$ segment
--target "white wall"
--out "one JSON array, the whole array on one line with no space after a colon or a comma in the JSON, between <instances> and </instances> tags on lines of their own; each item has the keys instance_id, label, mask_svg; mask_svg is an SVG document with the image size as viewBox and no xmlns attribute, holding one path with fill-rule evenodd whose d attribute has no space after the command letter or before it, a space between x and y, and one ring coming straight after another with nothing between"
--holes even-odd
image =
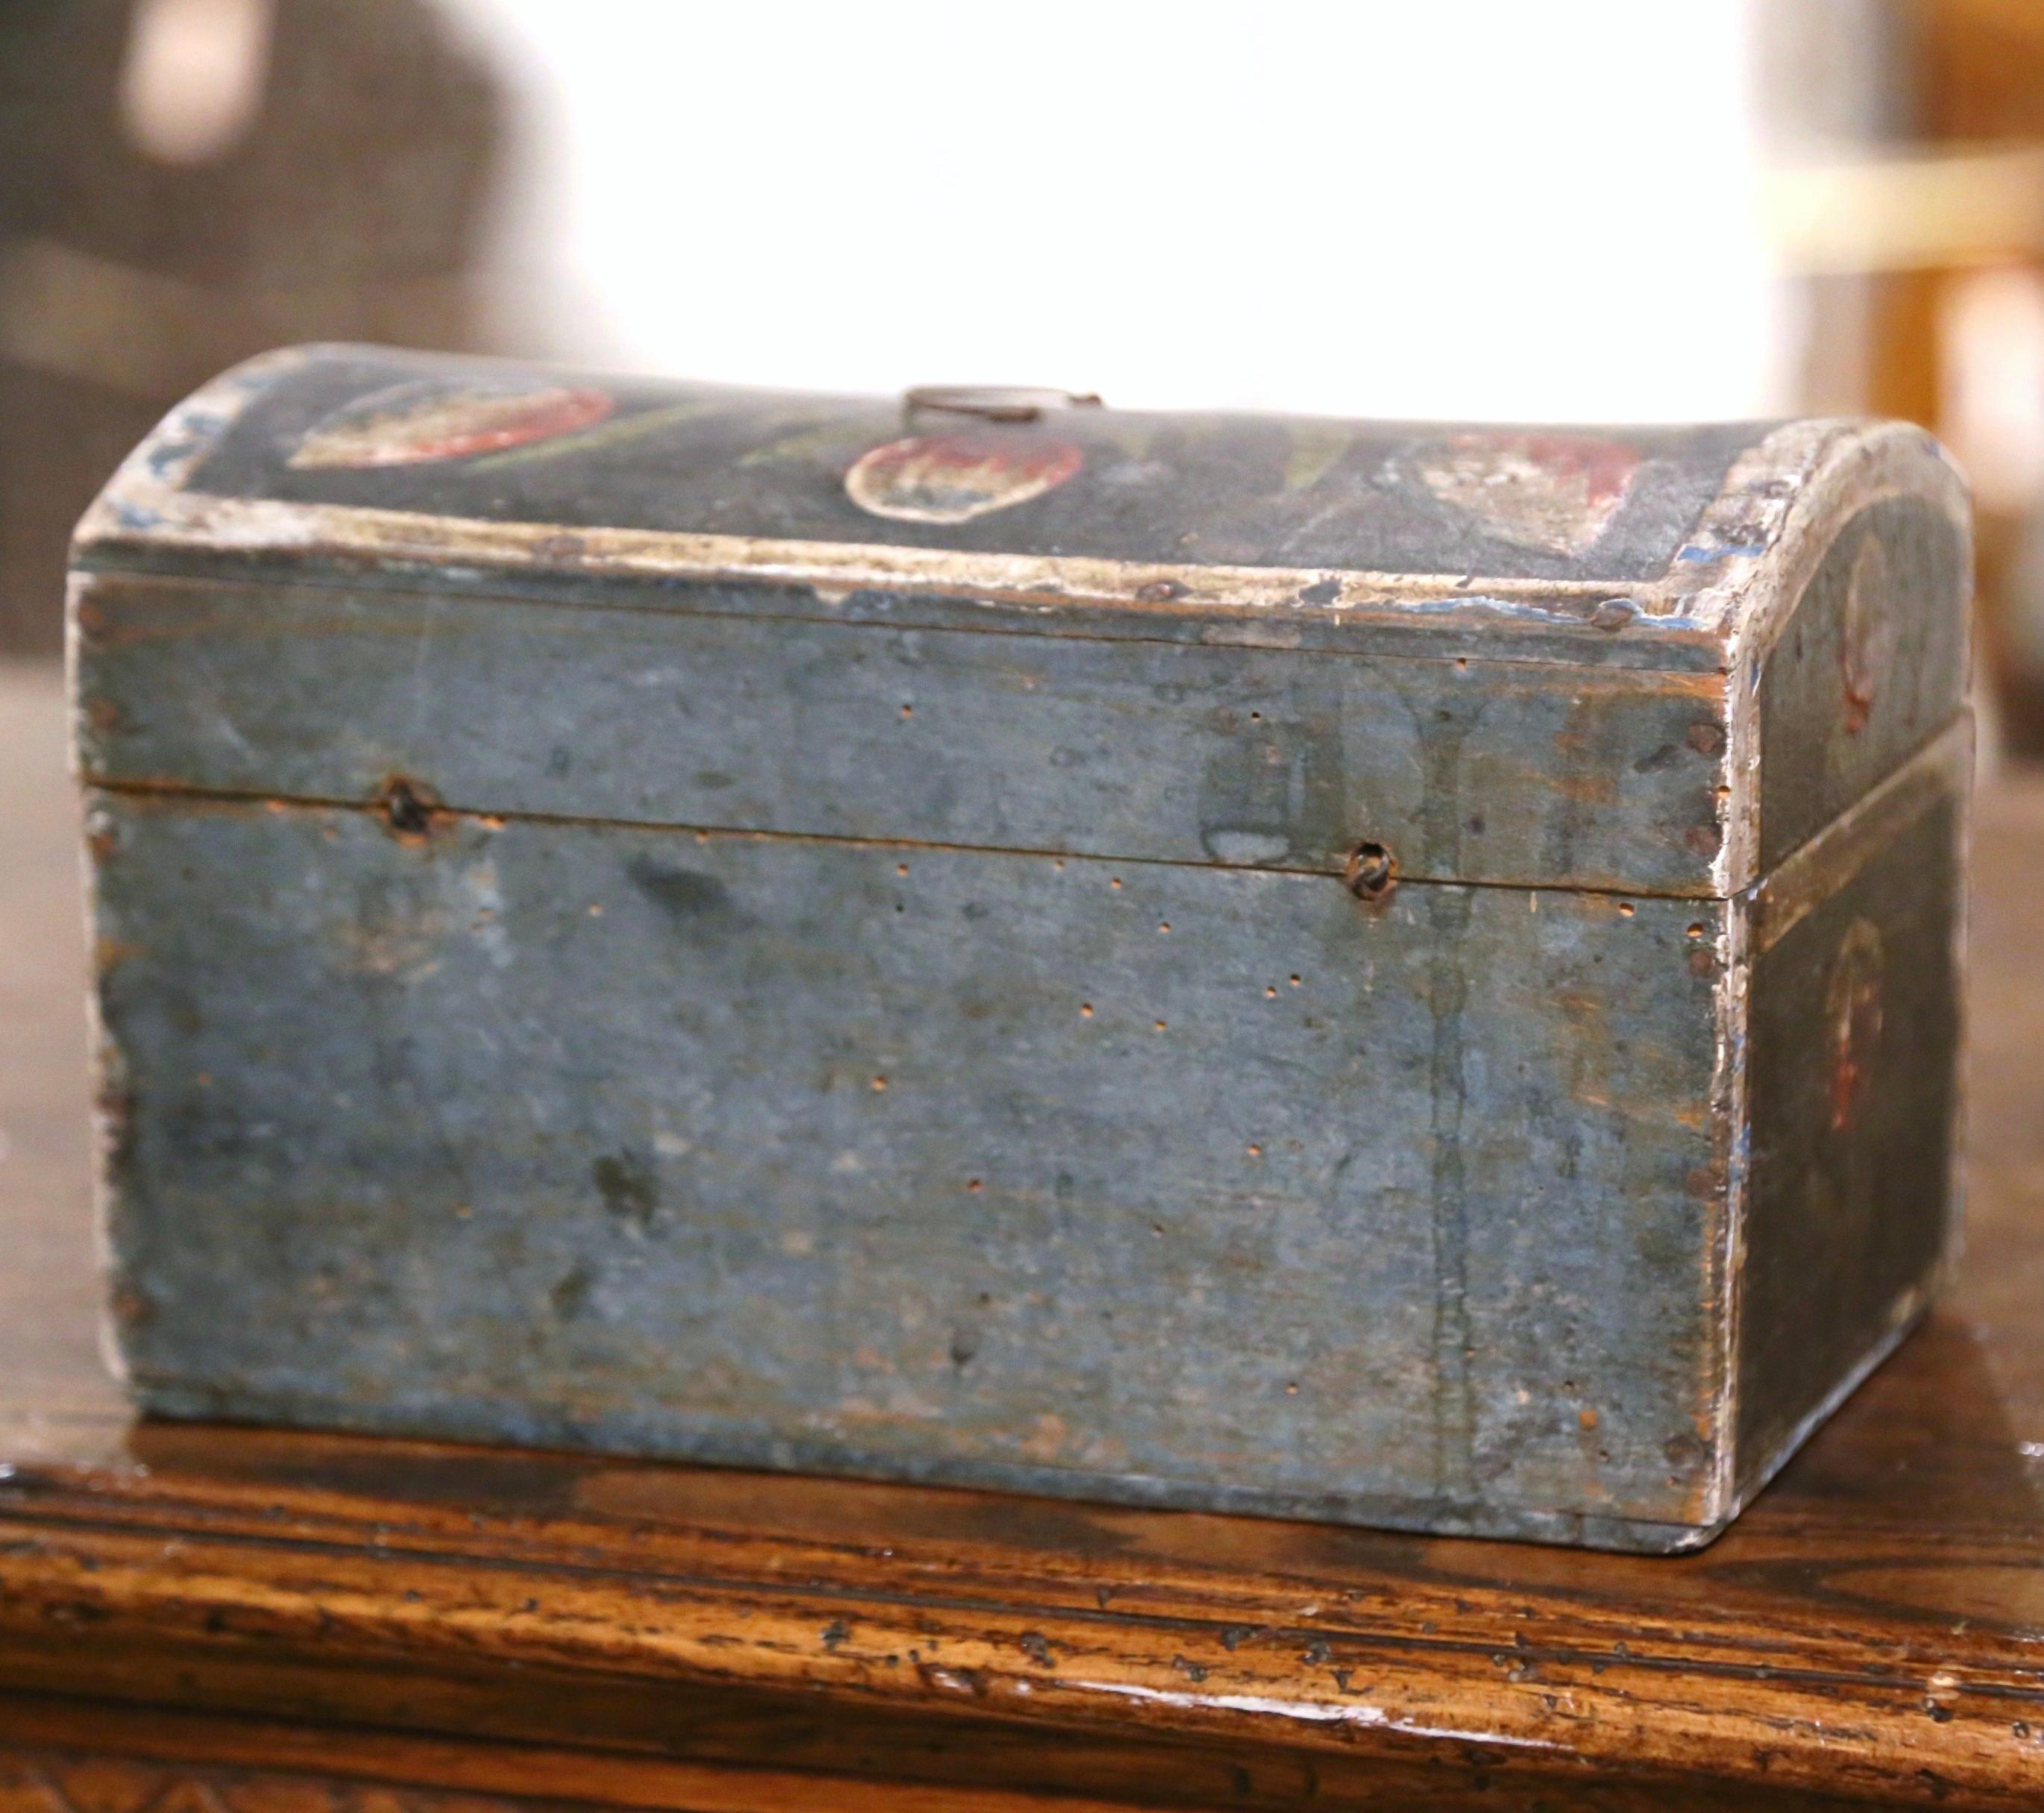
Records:
<instances>
[{"instance_id":1,"label":"white wall","mask_svg":"<svg viewBox=\"0 0 2044 1813\"><path fill-rule=\"evenodd\" d=\"M702 377L882 392L929 381L1040 382L1097 390L1124 405L1265 406L1363 414L1602 420L1746 416L1785 406L1785 306L1757 221L1754 17L1746 0L1353 0L1348 4L889 3L797 5L789 0L440 0L511 83L522 129L497 257L509 294L553 298L517 330L567 357Z\"/></svg>"}]
</instances>

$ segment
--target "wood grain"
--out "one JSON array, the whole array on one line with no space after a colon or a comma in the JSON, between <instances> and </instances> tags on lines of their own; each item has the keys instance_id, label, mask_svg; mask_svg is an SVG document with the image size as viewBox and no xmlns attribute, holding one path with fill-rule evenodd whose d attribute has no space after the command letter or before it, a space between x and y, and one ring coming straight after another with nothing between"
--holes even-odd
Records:
<instances>
[{"instance_id":1,"label":"wood grain","mask_svg":"<svg viewBox=\"0 0 2044 1813\"><path fill-rule=\"evenodd\" d=\"M0 1736L32 1752L221 1759L285 1777L373 1775L466 1793L679 1807L806 1803L705 1800L695 1779L777 1769L835 1784L924 1784L969 1807L1025 1793L1117 1804L1590 1807L1911 1804L2019 1808L2044 1798L2044 1140L2033 1053L2044 1032L2043 786L1989 793L1979 832L1970 1246L1958 1290L1721 1542L1698 1557L1658 1560L671 1466L211 1427L126 1426L90 1363L76 1184L0 1163L8 1313L0 1335L0 1682L10 1687ZM0 1116L44 1115L83 1084L41 1031L33 1084L8 1079ZM74 874L46 848L39 882L10 882L8 926L52 928ZM13 997L39 1026L75 1024L66 948Z\"/></svg>"},{"instance_id":2,"label":"wood grain","mask_svg":"<svg viewBox=\"0 0 2044 1813\"><path fill-rule=\"evenodd\" d=\"M869 1744L860 1777L803 1766L724 1765L518 1744L481 1745L378 1732L340 1746L329 1729L208 1715L119 1713L104 1705L0 1699L0 1813L517 1813L548 1807L686 1808L691 1813L1102 1813L1108 1808L1365 1804L1380 1813L1470 1805L1492 1813L1642 1813L1671 1804L1661 1787L1579 1781L1533 1790L1479 1770L1456 1780L1439 1769L1370 1769L1366 1784L1339 1760L1326 1770L1256 1755L1203 1756L1133 1742L1120 1746L1110 1773L1120 1791L1105 1796L1045 1780L1040 1756L1071 1745L1056 1734L1026 1755L1012 1733L966 1730L942 1779L917 1778L912 1757ZM1680 1805L1725 1812L1754 1803L1739 1789L1685 1788ZM1856 1803L1798 1795L1765 1802L1799 1813L1837 1813Z\"/></svg>"}]
</instances>

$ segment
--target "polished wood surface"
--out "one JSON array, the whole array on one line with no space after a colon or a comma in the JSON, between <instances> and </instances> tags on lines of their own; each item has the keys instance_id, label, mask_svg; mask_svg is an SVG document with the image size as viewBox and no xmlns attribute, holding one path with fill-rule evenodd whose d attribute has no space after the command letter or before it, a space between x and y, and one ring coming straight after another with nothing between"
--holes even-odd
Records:
<instances>
[{"instance_id":1,"label":"polished wood surface","mask_svg":"<svg viewBox=\"0 0 2044 1813\"><path fill-rule=\"evenodd\" d=\"M60 715L48 674L0 673L0 1813L141 1813L144 1777L175 1807L322 1813L396 1792L414 1812L554 1802L701 1808L1165 1806L1834 1807L1873 1803L2017 1808L2044 1804L2044 785L2003 783L1984 800L1978 839L1969 1245L1957 1289L1724 1538L1694 1558L1641 1558L661 1465L203 1426L132 1426L97 1358L86 1158L73 810L60 770ZM99 1800L80 1798L90 1769L114 1770Z\"/></svg>"}]
</instances>

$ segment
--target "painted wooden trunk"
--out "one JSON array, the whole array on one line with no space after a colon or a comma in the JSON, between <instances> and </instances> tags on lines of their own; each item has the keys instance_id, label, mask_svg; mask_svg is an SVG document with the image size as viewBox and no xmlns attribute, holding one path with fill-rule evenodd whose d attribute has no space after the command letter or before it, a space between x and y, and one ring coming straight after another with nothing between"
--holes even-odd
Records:
<instances>
[{"instance_id":1,"label":"painted wooden trunk","mask_svg":"<svg viewBox=\"0 0 2044 1813\"><path fill-rule=\"evenodd\" d=\"M905 405L605 380L363 348L282 352L231 373L171 415L81 525L71 605L79 768L88 791L113 1327L136 1399L151 1412L540 1444L1654 1550L1706 1541L1908 1327L1951 1244L1969 553L1962 487L1918 430L1829 422L1651 431L1491 429L1126 413L1035 393L916 394Z\"/></svg>"}]
</instances>

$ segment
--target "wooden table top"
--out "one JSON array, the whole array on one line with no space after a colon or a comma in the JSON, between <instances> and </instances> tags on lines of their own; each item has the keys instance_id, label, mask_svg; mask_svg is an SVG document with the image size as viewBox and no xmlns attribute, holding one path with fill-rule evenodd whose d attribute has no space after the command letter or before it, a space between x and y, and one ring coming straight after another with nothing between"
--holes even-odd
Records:
<instances>
[{"instance_id":1,"label":"wooden table top","mask_svg":"<svg viewBox=\"0 0 2044 1813\"><path fill-rule=\"evenodd\" d=\"M2008 1808L2044 1805L2044 782L2000 785L1984 800L1977 843L1969 1243L1958 1288L1719 1543L1692 1558L1646 1558L603 1460L205 1426L133 1425L98 1357L89 1216L75 830L53 675L0 670L0 1742L65 1743L113 1702L136 1754L206 1742L252 1765L380 1772L457 1791L639 1806L939 1808L1123 1805L1819 1807L1884 1801Z\"/></svg>"}]
</instances>

